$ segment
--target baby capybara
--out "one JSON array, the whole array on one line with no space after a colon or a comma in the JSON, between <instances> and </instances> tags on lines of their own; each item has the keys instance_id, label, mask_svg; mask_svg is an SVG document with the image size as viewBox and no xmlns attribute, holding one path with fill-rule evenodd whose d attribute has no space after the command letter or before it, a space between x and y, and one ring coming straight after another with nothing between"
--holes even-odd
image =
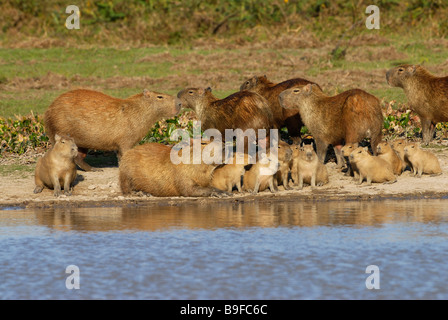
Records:
<instances>
[{"instance_id":1,"label":"baby capybara","mask_svg":"<svg viewBox=\"0 0 448 320\"><path fill-rule=\"evenodd\" d=\"M393 183L397 181L396 177L393 173L391 168L387 161L376 156L372 156L368 151L368 147L359 147L350 154L350 162L355 164L359 171L359 180L357 184L361 185L365 178L367 185L371 185L372 182L377 183Z\"/></svg>"},{"instance_id":2,"label":"baby capybara","mask_svg":"<svg viewBox=\"0 0 448 320\"><path fill-rule=\"evenodd\" d=\"M407 145L408 142L404 139L395 139L391 144L392 147L400 158L402 165L402 171L405 171L407 167L409 167L411 171L412 172L413 172L412 165L407 158L405 154L404 149Z\"/></svg>"},{"instance_id":3,"label":"baby capybara","mask_svg":"<svg viewBox=\"0 0 448 320\"><path fill-rule=\"evenodd\" d=\"M423 150L420 147L418 143L408 143L404 149L405 155L408 160L411 164L413 168L414 176L421 178L422 174L437 175L442 174L442 172L438 158L434 154L429 151Z\"/></svg>"},{"instance_id":4,"label":"baby capybara","mask_svg":"<svg viewBox=\"0 0 448 320\"><path fill-rule=\"evenodd\" d=\"M423 143L428 144L432 139L434 135L435 125L439 122L444 122L448 121L448 76L444 77L438 77L433 75L420 65L410 65L406 64L391 69L387 71L386 78L389 85L402 88L404 91L411 109L419 115L422 126Z\"/></svg>"},{"instance_id":5,"label":"baby capybara","mask_svg":"<svg viewBox=\"0 0 448 320\"><path fill-rule=\"evenodd\" d=\"M351 163L349 157L352 152L357 148L358 148L358 143L353 143L355 144L345 144L341 149L341 150L342 155L346 161L348 169L346 173L346 175L348 175L353 176L355 180L358 180L359 176L359 171L355 163Z\"/></svg>"},{"instance_id":6,"label":"baby capybara","mask_svg":"<svg viewBox=\"0 0 448 320\"><path fill-rule=\"evenodd\" d=\"M55 142L54 134L71 135L80 150L75 163L82 169L88 171L94 169L84 161L88 149L108 151L118 151L119 160L124 152L130 149L144 137L155 123L163 118L173 117L179 110L175 103L175 98L169 95L145 90L141 93L125 99L120 99L109 96L97 91L78 89L62 94L53 102L45 113L44 118L46 132L52 144Z\"/></svg>"},{"instance_id":7,"label":"baby capybara","mask_svg":"<svg viewBox=\"0 0 448 320\"><path fill-rule=\"evenodd\" d=\"M273 115L266 99L256 93L245 91L235 93L223 99L216 98L212 93L210 88L204 89L190 88L181 91L177 94L178 99L177 103L179 107L193 109L201 122L201 129L205 130L210 129L217 129L224 137L225 133L225 129L240 129L244 131L248 129L253 129L257 135L257 129L263 129L267 130L273 128ZM267 135L270 135L268 130Z\"/></svg>"},{"instance_id":8,"label":"baby capybara","mask_svg":"<svg viewBox=\"0 0 448 320\"><path fill-rule=\"evenodd\" d=\"M35 170L35 186L34 193L40 193L46 187L50 189L54 189L54 196L61 196L61 185L63 186L65 195L71 195L71 187L77 175L77 173L75 161L78 151L77 147L72 138L65 136L60 136L56 133L55 138L55 142L50 150L41 158L37 162Z\"/></svg>"},{"instance_id":9,"label":"baby capybara","mask_svg":"<svg viewBox=\"0 0 448 320\"><path fill-rule=\"evenodd\" d=\"M121 190L125 195L129 194L133 191L142 191L158 197L172 197L176 196L191 197L220 196L228 193L211 186L213 172L217 166L216 164L206 164L202 160L200 164L193 164L193 151L190 152L190 164L180 163L176 165L171 160L171 152L179 152L168 146L157 143L147 143L136 147L126 152L121 159L119 166L119 177Z\"/></svg>"},{"instance_id":10,"label":"baby capybara","mask_svg":"<svg viewBox=\"0 0 448 320\"><path fill-rule=\"evenodd\" d=\"M380 101L374 96L362 90L358 89L349 90L335 96L328 96L316 85L310 85L303 86L297 86L281 93L279 97L282 107L289 109L298 109L304 123L311 132L316 141L317 153L320 161L324 162L327 149L329 144L333 145L336 154L338 167L342 167L344 161L341 152L341 148L344 143L358 143L366 138L370 138L370 142L374 153L376 156L376 148L382 137L383 119Z\"/></svg>"},{"instance_id":11,"label":"baby capybara","mask_svg":"<svg viewBox=\"0 0 448 320\"><path fill-rule=\"evenodd\" d=\"M254 164L250 165L250 167L246 171L243 178L243 189L248 192L252 192L254 194L269 189L273 193L279 191L274 181L274 177L278 169L279 165L278 160L270 156L266 156L264 153L259 160Z\"/></svg>"},{"instance_id":12,"label":"baby capybara","mask_svg":"<svg viewBox=\"0 0 448 320\"><path fill-rule=\"evenodd\" d=\"M297 78L284 81L280 83L274 83L268 80L266 76L254 76L243 83L240 88L241 91L246 90L258 93L259 94L268 100L270 106L273 113L275 128L279 129L284 126L286 126L289 134L295 144L300 144L301 140L301 129L303 124L298 110L282 108L279 102L279 96L281 92L294 86L299 85L313 84L315 83L301 78Z\"/></svg>"},{"instance_id":13,"label":"baby capybara","mask_svg":"<svg viewBox=\"0 0 448 320\"><path fill-rule=\"evenodd\" d=\"M383 141L378 144L377 149L378 157L383 159L387 161L390 165L392 170L395 175L401 175L403 171L402 164L402 162L400 158L395 151L387 141Z\"/></svg>"},{"instance_id":14,"label":"baby capybara","mask_svg":"<svg viewBox=\"0 0 448 320\"><path fill-rule=\"evenodd\" d=\"M303 189L303 184L306 183L312 187L321 186L329 182L328 173L327 169L324 164L320 162L314 150L314 144L307 144L300 147L299 155L297 163L298 181L294 181L294 184L299 186L299 190Z\"/></svg>"},{"instance_id":15,"label":"baby capybara","mask_svg":"<svg viewBox=\"0 0 448 320\"><path fill-rule=\"evenodd\" d=\"M213 173L212 186L223 191L232 192L233 187L236 185L238 192L242 192L241 183L242 178L245 172L245 168L250 164L251 157L247 154L235 153L232 163L225 164L216 168Z\"/></svg>"},{"instance_id":16,"label":"baby capybara","mask_svg":"<svg viewBox=\"0 0 448 320\"><path fill-rule=\"evenodd\" d=\"M293 151L289 144L281 140L278 143L278 153L279 169L276 174L274 181L276 186L283 185L285 190L289 190L293 189L289 186L288 174L289 176L291 161L292 161Z\"/></svg>"}]
</instances>

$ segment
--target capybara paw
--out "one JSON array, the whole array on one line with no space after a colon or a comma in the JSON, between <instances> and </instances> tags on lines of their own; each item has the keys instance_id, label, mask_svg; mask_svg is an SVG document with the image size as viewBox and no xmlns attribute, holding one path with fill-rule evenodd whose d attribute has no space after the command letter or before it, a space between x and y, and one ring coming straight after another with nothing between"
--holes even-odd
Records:
<instances>
[{"instance_id":1,"label":"capybara paw","mask_svg":"<svg viewBox=\"0 0 448 320\"><path fill-rule=\"evenodd\" d=\"M54 191L54 196L57 197L61 196L61 192L59 189L58 191Z\"/></svg>"},{"instance_id":2,"label":"capybara paw","mask_svg":"<svg viewBox=\"0 0 448 320\"><path fill-rule=\"evenodd\" d=\"M67 196L71 196L72 195L72 191L66 191L63 193Z\"/></svg>"},{"instance_id":3,"label":"capybara paw","mask_svg":"<svg viewBox=\"0 0 448 320\"><path fill-rule=\"evenodd\" d=\"M34 194L41 193L43 189L43 187L35 187L34 191L32 192L36 193Z\"/></svg>"}]
</instances>

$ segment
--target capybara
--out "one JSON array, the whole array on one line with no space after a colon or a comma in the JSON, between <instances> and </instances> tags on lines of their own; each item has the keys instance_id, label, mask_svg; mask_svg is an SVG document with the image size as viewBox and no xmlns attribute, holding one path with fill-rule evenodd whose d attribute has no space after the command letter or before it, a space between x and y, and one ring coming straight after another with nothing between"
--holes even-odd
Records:
<instances>
[{"instance_id":1,"label":"capybara","mask_svg":"<svg viewBox=\"0 0 448 320\"><path fill-rule=\"evenodd\" d=\"M65 195L71 195L71 187L77 175L75 160L78 150L73 138L66 136L61 136L57 134L54 136L55 142L50 150L41 158L37 162L35 170L35 186L34 193L39 193L46 187L50 189L54 189L54 196L61 196L61 185L63 186Z\"/></svg>"},{"instance_id":2,"label":"capybara","mask_svg":"<svg viewBox=\"0 0 448 320\"><path fill-rule=\"evenodd\" d=\"M382 138L383 119L380 101L374 96L360 89L353 89L331 97L324 94L318 86L313 84L309 84L304 86L298 86L288 89L281 93L279 97L282 107L289 109L298 109L304 123L311 132L316 141L317 154L321 162L325 161L326 152L329 144L333 145L337 159L338 167L342 167L344 161L340 150L343 144L354 143L359 143L365 138L370 138L370 142L374 153L376 156L376 147Z\"/></svg>"},{"instance_id":3,"label":"capybara","mask_svg":"<svg viewBox=\"0 0 448 320\"><path fill-rule=\"evenodd\" d=\"M388 84L394 87L401 87L404 91L408 100L411 110L417 113L420 118L422 126L423 143L428 144L432 139L434 134L435 126L438 122L444 122L448 121L448 76L444 77L438 77L433 75L420 65L411 65L405 64L391 69L387 71L386 77Z\"/></svg>"},{"instance_id":4,"label":"capybara","mask_svg":"<svg viewBox=\"0 0 448 320\"><path fill-rule=\"evenodd\" d=\"M289 190L293 189L289 186L288 176L290 171L290 166L292 159L293 151L289 144L281 140L278 143L278 153L279 169L276 174L274 182L277 186L282 185L285 190Z\"/></svg>"},{"instance_id":5,"label":"capybara","mask_svg":"<svg viewBox=\"0 0 448 320\"><path fill-rule=\"evenodd\" d=\"M212 183L212 187L228 192L232 192L233 187L236 186L238 191L242 193L241 182L242 178L245 172L245 168L250 164L250 155L243 153L234 153L233 159L232 163L225 164L216 168L213 173Z\"/></svg>"},{"instance_id":6,"label":"capybara","mask_svg":"<svg viewBox=\"0 0 448 320\"><path fill-rule=\"evenodd\" d=\"M246 90L258 93L259 94L268 100L270 106L273 113L275 128L279 129L284 126L286 126L289 134L295 144L300 144L301 140L301 130L303 123L298 110L282 108L279 102L279 96L281 92L294 86L299 85L314 84L314 82L300 78L296 78L284 81L280 83L274 83L268 80L266 76L254 76L243 83L240 88L241 91Z\"/></svg>"},{"instance_id":7,"label":"capybara","mask_svg":"<svg viewBox=\"0 0 448 320\"><path fill-rule=\"evenodd\" d=\"M422 150L418 143L408 143L404 150L406 156L413 168L414 176L421 178L422 174L438 175L443 173L442 172L438 158L432 153L430 151Z\"/></svg>"},{"instance_id":8,"label":"capybara","mask_svg":"<svg viewBox=\"0 0 448 320\"><path fill-rule=\"evenodd\" d=\"M392 170L395 175L401 175L403 171L402 162L400 158L395 151L387 141L383 141L379 143L377 147L377 151L378 157L383 159L387 161L390 165Z\"/></svg>"},{"instance_id":9,"label":"capybara","mask_svg":"<svg viewBox=\"0 0 448 320\"><path fill-rule=\"evenodd\" d=\"M264 153L261 158L254 164L250 165L250 167L245 173L243 179L243 189L248 192L257 193L265 190L268 188L273 193L278 191L278 189L274 182L274 175L278 169L279 165L278 161L270 156L266 156ZM272 168L276 168L274 172L271 171Z\"/></svg>"},{"instance_id":10,"label":"capybara","mask_svg":"<svg viewBox=\"0 0 448 320\"><path fill-rule=\"evenodd\" d=\"M343 156L346 161L348 169L346 173L346 175L348 175L353 176L356 181L358 180L359 176L359 171L355 163L351 163L350 160L350 155L357 147L358 149L358 143L348 143L350 144L345 144L341 149L342 156Z\"/></svg>"},{"instance_id":11,"label":"capybara","mask_svg":"<svg viewBox=\"0 0 448 320\"><path fill-rule=\"evenodd\" d=\"M391 144L392 148L395 150L401 161L402 165L402 171L405 171L407 167L409 167L412 173L413 171L412 164L410 163L405 154L404 149L407 145L407 141L404 139L395 139Z\"/></svg>"},{"instance_id":12,"label":"capybara","mask_svg":"<svg viewBox=\"0 0 448 320\"><path fill-rule=\"evenodd\" d=\"M119 165L119 172L120 186L122 191L125 195L129 194L133 191L142 191L158 197L168 197L179 196L190 197L215 196L226 195L227 193L211 186L213 172L218 164L205 164L202 160L200 164L193 164L192 160L190 164L180 163L176 165L171 160L171 156L172 148L158 143L147 143L136 147L128 151L123 155ZM193 152L190 152L190 158L193 158Z\"/></svg>"},{"instance_id":13,"label":"capybara","mask_svg":"<svg viewBox=\"0 0 448 320\"><path fill-rule=\"evenodd\" d=\"M269 136L269 129L273 128L273 115L266 99L259 95L253 92L244 91L235 93L223 99L216 98L212 93L210 88L205 89L195 88L188 88L179 92L177 96L178 98L177 103L178 107L193 109L201 122L201 129L205 130L210 129L218 129L224 138L225 133L225 129L240 129L244 131L248 129L253 129L257 135L259 129L263 129L268 130L265 136Z\"/></svg>"},{"instance_id":14,"label":"capybara","mask_svg":"<svg viewBox=\"0 0 448 320\"><path fill-rule=\"evenodd\" d=\"M294 185L298 185L298 163L300 154L300 150L301 146L295 144L291 146L292 152L292 159L290 162L290 167L291 177Z\"/></svg>"},{"instance_id":15,"label":"capybara","mask_svg":"<svg viewBox=\"0 0 448 320\"><path fill-rule=\"evenodd\" d=\"M350 162L355 164L359 171L359 180L357 184L361 185L365 178L368 186L373 182L376 183L393 183L397 181L396 177L387 161L377 156L372 156L368 151L368 147L357 147L350 155Z\"/></svg>"},{"instance_id":16,"label":"capybara","mask_svg":"<svg viewBox=\"0 0 448 320\"><path fill-rule=\"evenodd\" d=\"M125 151L129 150L145 136L154 123L164 118L168 118L177 114L179 110L175 103L175 98L169 95L145 90L141 93L125 99L118 99L96 91L82 89L78 89L62 94L53 102L45 113L44 118L46 132L52 144L55 142L54 135L71 135L80 150L75 163L84 171L97 170L86 163L84 159L89 149L108 151L118 151L119 160Z\"/></svg>"},{"instance_id":17,"label":"capybara","mask_svg":"<svg viewBox=\"0 0 448 320\"><path fill-rule=\"evenodd\" d=\"M326 166L320 162L314 150L314 144L307 144L300 147L299 157L297 163L298 181L294 181L294 184L299 186L299 190L303 189L303 184L306 183L312 185L310 187L321 186L329 182L328 173Z\"/></svg>"}]
</instances>

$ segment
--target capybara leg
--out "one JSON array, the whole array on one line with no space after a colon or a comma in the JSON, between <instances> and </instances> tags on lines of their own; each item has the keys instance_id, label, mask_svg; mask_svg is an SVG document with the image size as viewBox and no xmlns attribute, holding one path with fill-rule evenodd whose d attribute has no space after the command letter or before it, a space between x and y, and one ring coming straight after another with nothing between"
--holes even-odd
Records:
<instances>
[{"instance_id":1,"label":"capybara leg","mask_svg":"<svg viewBox=\"0 0 448 320\"><path fill-rule=\"evenodd\" d=\"M121 190L124 195L129 195L132 191L131 183L127 176L127 175L122 172L120 172L119 176L120 186Z\"/></svg>"},{"instance_id":2,"label":"capybara leg","mask_svg":"<svg viewBox=\"0 0 448 320\"><path fill-rule=\"evenodd\" d=\"M421 119L422 130L423 142L425 145L429 144L433 137L434 129L431 128L433 125L430 120L426 119Z\"/></svg>"},{"instance_id":3,"label":"capybara leg","mask_svg":"<svg viewBox=\"0 0 448 320\"><path fill-rule=\"evenodd\" d=\"M197 197L201 197L214 196L218 197L229 196L232 194L215 188L211 188L196 186L189 190L188 191L188 195L186 196Z\"/></svg>"},{"instance_id":4,"label":"capybara leg","mask_svg":"<svg viewBox=\"0 0 448 320\"><path fill-rule=\"evenodd\" d=\"M256 182L254 187L253 194L257 194L259 190L260 184L260 180L258 176L256 179Z\"/></svg>"},{"instance_id":5,"label":"capybara leg","mask_svg":"<svg viewBox=\"0 0 448 320\"><path fill-rule=\"evenodd\" d=\"M64 185L64 194L71 197L72 193L70 182L70 178L71 174L67 174L64 178L65 178Z\"/></svg>"},{"instance_id":6,"label":"capybara leg","mask_svg":"<svg viewBox=\"0 0 448 320\"><path fill-rule=\"evenodd\" d=\"M299 186L298 189L301 190L303 189L303 181L304 183L303 179L303 175L299 172L298 177Z\"/></svg>"},{"instance_id":7,"label":"capybara leg","mask_svg":"<svg viewBox=\"0 0 448 320\"><path fill-rule=\"evenodd\" d=\"M52 177L52 181L54 189L54 196L59 197L61 194L61 187L59 181L59 179L56 175L55 177Z\"/></svg>"},{"instance_id":8,"label":"capybara leg","mask_svg":"<svg viewBox=\"0 0 448 320\"><path fill-rule=\"evenodd\" d=\"M78 154L76 158L75 157L75 162L82 170L87 171L98 171L85 162L84 160L87 155L88 149L82 148L78 148Z\"/></svg>"},{"instance_id":9,"label":"capybara leg","mask_svg":"<svg viewBox=\"0 0 448 320\"><path fill-rule=\"evenodd\" d=\"M40 178L39 178L37 174L35 177L35 184L36 186L33 192L36 194L42 192L42 191L44 188L44 184Z\"/></svg>"},{"instance_id":10,"label":"capybara leg","mask_svg":"<svg viewBox=\"0 0 448 320\"><path fill-rule=\"evenodd\" d=\"M314 187L312 188L316 187L316 174L313 174L311 178L311 187Z\"/></svg>"},{"instance_id":11,"label":"capybara leg","mask_svg":"<svg viewBox=\"0 0 448 320\"><path fill-rule=\"evenodd\" d=\"M379 143L380 143L382 139L382 135L380 131L380 133L374 137L370 139L370 143L372 150L373 155L376 156L377 156L377 147Z\"/></svg>"},{"instance_id":12,"label":"capybara leg","mask_svg":"<svg viewBox=\"0 0 448 320\"><path fill-rule=\"evenodd\" d=\"M368 186L371 186L372 185L372 181L371 177L367 177L366 182Z\"/></svg>"},{"instance_id":13,"label":"capybara leg","mask_svg":"<svg viewBox=\"0 0 448 320\"><path fill-rule=\"evenodd\" d=\"M288 173L286 173L288 172L284 173L282 178L283 182L284 189L287 190L291 190L291 187L289 187Z\"/></svg>"},{"instance_id":14,"label":"capybara leg","mask_svg":"<svg viewBox=\"0 0 448 320\"><path fill-rule=\"evenodd\" d=\"M337 145L333 147L336 157L337 164L336 168L338 169L343 167L345 163L344 158L342 155L342 150L341 152L342 146L343 145Z\"/></svg>"},{"instance_id":15,"label":"capybara leg","mask_svg":"<svg viewBox=\"0 0 448 320\"><path fill-rule=\"evenodd\" d=\"M316 149L318 157L320 162L323 163L325 162L326 155L328 147L328 144L321 141L316 140Z\"/></svg>"},{"instance_id":16,"label":"capybara leg","mask_svg":"<svg viewBox=\"0 0 448 320\"><path fill-rule=\"evenodd\" d=\"M273 193L274 193L278 191L278 187L274 185L274 180L273 176L271 180L270 178L269 184L269 188L272 194Z\"/></svg>"},{"instance_id":17,"label":"capybara leg","mask_svg":"<svg viewBox=\"0 0 448 320\"><path fill-rule=\"evenodd\" d=\"M44 188L43 186L36 186L33 192L36 194L39 193L41 193Z\"/></svg>"}]
</instances>

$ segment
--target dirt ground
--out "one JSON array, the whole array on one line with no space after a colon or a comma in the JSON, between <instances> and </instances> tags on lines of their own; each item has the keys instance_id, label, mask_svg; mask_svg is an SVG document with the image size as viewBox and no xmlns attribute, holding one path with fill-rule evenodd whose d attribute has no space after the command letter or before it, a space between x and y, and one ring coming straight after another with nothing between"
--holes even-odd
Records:
<instances>
[{"instance_id":1,"label":"dirt ground","mask_svg":"<svg viewBox=\"0 0 448 320\"><path fill-rule=\"evenodd\" d=\"M252 201L266 202L279 201L294 201L367 200L425 198L443 198L448 196L448 150L439 148L430 149L436 154L441 164L443 174L435 177L425 175L421 178L412 177L408 170L402 174L394 184L373 184L369 187L364 183L360 186L356 185L352 178L344 175L340 169L336 169L334 161L326 164L329 173L330 183L321 187L312 188L307 186L302 190L295 189L286 192L281 185L278 193L272 193L268 190L256 195L234 191L233 196L221 198L191 198L183 197L159 198L137 193L131 196L122 196L118 182L118 167L114 165L108 165L103 167L101 172L86 172L79 170L72 196L63 196L56 198L51 190L45 189L41 194L34 194L34 160L28 161L29 170L25 172L21 171L13 172L0 177L0 209L15 207L29 208L62 207L92 207L109 206L162 205L179 205L185 203L198 203L206 205L215 202L223 202L230 203ZM9 163L17 163L18 159L8 159ZM26 162L23 157L19 161Z\"/></svg>"}]
</instances>

